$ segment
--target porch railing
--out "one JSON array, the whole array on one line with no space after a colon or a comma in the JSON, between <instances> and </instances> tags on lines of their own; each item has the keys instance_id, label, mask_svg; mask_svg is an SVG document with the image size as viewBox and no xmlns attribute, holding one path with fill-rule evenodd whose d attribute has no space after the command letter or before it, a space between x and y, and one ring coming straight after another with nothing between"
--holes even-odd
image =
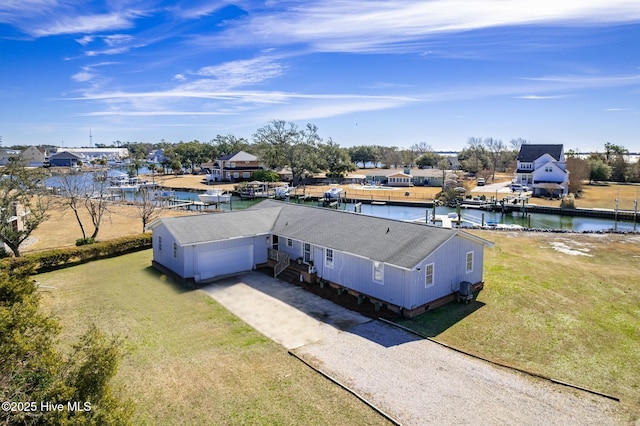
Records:
<instances>
[{"instance_id":1,"label":"porch railing","mask_svg":"<svg viewBox=\"0 0 640 426\"><path fill-rule=\"evenodd\" d=\"M276 263L274 266L274 278L278 276L282 272L289 267L290 263L290 256L286 253L278 251L279 250L269 249L268 256L269 254L269 258L276 261Z\"/></svg>"}]
</instances>

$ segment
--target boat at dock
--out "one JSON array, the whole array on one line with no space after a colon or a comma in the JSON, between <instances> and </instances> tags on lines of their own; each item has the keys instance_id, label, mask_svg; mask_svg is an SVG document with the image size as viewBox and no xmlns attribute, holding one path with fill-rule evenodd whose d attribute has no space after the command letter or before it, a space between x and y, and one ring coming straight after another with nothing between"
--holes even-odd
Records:
<instances>
[{"instance_id":1,"label":"boat at dock","mask_svg":"<svg viewBox=\"0 0 640 426\"><path fill-rule=\"evenodd\" d=\"M121 178L111 179L111 185L107 189L111 192L136 192L139 190L140 186L138 178L134 177L128 178L123 177Z\"/></svg>"},{"instance_id":2,"label":"boat at dock","mask_svg":"<svg viewBox=\"0 0 640 426\"><path fill-rule=\"evenodd\" d=\"M283 199L289 197L291 193L295 188L291 187L287 185L283 185L275 188L274 197L277 199Z\"/></svg>"},{"instance_id":3,"label":"boat at dock","mask_svg":"<svg viewBox=\"0 0 640 426\"><path fill-rule=\"evenodd\" d=\"M323 198L326 200L337 200L340 196L340 195L343 191L343 189L337 186L332 186L331 188L323 193Z\"/></svg>"},{"instance_id":4,"label":"boat at dock","mask_svg":"<svg viewBox=\"0 0 640 426\"><path fill-rule=\"evenodd\" d=\"M199 200L206 204L229 203L231 200L231 194L222 192L222 190L213 188L208 190L204 193L198 194Z\"/></svg>"}]
</instances>

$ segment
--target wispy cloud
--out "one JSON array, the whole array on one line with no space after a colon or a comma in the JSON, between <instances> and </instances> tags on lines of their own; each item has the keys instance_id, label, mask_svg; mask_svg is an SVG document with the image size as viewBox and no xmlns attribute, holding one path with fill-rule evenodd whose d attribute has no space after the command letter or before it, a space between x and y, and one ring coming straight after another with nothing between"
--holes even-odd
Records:
<instances>
[{"instance_id":1,"label":"wispy cloud","mask_svg":"<svg viewBox=\"0 0 640 426\"><path fill-rule=\"evenodd\" d=\"M527 80L560 84L569 85L576 85L586 87L607 87L633 85L640 83L640 74L613 75L575 74L569 75L554 75L535 77L527 77L523 79Z\"/></svg>"},{"instance_id":2,"label":"wispy cloud","mask_svg":"<svg viewBox=\"0 0 640 426\"><path fill-rule=\"evenodd\" d=\"M210 1L200 2L194 1L186 2L180 5L168 7L167 10L174 15L184 19L195 19L207 16L234 2L222 0Z\"/></svg>"},{"instance_id":3,"label":"wispy cloud","mask_svg":"<svg viewBox=\"0 0 640 426\"><path fill-rule=\"evenodd\" d=\"M282 75L286 67L282 64L278 62L276 58L267 56L260 56L255 58L244 60L231 61L216 65L203 67L192 73L198 79L184 84L178 89L185 90L226 90L239 87L244 87L258 84L278 77Z\"/></svg>"},{"instance_id":4,"label":"wispy cloud","mask_svg":"<svg viewBox=\"0 0 640 426\"><path fill-rule=\"evenodd\" d=\"M542 100L562 99L570 96L568 95L524 95L522 96L516 96L517 99Z\"/></svg>"},{"instance_id":5,"label":"wispy cloud","mask_svg":"<svg viewBox=\"0 0 640 426\"><path fill-rule=\"evenodd\" d=\"M81 3L76 4L54 0L28 0L20 1L10 0L0 3L0 22L14 26L24 33L34 38L68 34L93 34L103 32L115 31L133 28L136 19L145 13L129 7L125 4L119 5L119 9L102 13L84 12L85 5ZM77 40L81 43L91 40L85 37Z\"/></svg>"},{"instance_id":6,"label":"wispy cloud","mask_svg":"<svg viewBox=\"0 0 640 426\"><path fill-rule=\"evenodd\" d=\"M133 27L132 18L136 15L132 14L125 15L118 13L106 14L79 16L68 16L51 23L51 26L42 26L31 30L32 35L39 37L66 34L83 34L126 29Z\"/></svg>"},{"instance_id":7,"label":"wispy cloud","mask_svg":"<svg viewBox=\"0 0 640 426\"><path fill-rule=\"evenodd\" d=\"M268 45L303 44L317 51L370 52L387 52L397 50L423 51L425 38L444 33L462 32L504 26L538 25L579 26L635 22L640 21L640 9L635 0L611 0L605 3L599 0L532 1L528 0L503 1L499 0L460 0L406 1L401 2L344 0L334 1L289 2L281 11L274 2L271 9L253 10L247 19L238 22L237 27L213 38L228 45L246 45L261 43Z\"/></svg>"},{"instance_id":8,"label":"wispy cloud","mask_svg":"<svg viewBox=\"0 0 640 426\"><path fill-rule=\"evenodd\" d=\"M400 96L369 96L353 94L304 94L281 92L241 91L205 92L197 90L190 91L177 89L163 92L119 92L95 94L67 100L98 101L106 106L103 110L78 114L84 116L172 116L240 115L250 111L255 114L271 117L275 114L283 114L291 119L307 119L331 117L349 113L394 108L416 102L420 99ZM268 106L268 111L263 109Z\"/></svg>"}]
</instances>

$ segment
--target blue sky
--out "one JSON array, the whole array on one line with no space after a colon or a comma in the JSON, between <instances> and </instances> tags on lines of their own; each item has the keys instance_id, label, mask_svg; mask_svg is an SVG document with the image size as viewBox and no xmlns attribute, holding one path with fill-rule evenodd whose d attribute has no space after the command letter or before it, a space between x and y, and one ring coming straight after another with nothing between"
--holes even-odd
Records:
<instances>
[{"instance_id":1,"label":"blue sky","mask_svg":"<svg viewBox=\"0 0 640 426\"><path fill-rule=\"evenodd\" d=\"M220 134L247 138L274 119L318 125L320 136L344 146L371 144L405 147L424 141L437 150L460 150L469 137L524 138L533 143L563 143L566 149L602 150L606 141L640 152L640 2L636 0L551 0L317 1L176 1L4 0L0 5L0 47L2 54L2 83L0 87L0 133L3 145L42 144L89 146L89 133L94 143L210 140Z\"/></svg>"}]
</instances>

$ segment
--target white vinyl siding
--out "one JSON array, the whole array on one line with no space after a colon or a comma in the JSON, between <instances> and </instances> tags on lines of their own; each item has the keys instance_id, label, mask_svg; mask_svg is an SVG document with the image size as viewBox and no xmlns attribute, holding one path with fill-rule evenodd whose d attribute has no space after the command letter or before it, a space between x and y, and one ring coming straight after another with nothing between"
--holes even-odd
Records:
<instances>
[{"instance_id":1,"label":"white vinyl siding","mask_svg":"<svg viewBox=\"0 0 640 426\"><path fill-rule=\"evenodd\" d=\"M473 272L474 254L472 251L466 253L466 273L470 273Z\"/></svg>"}]
</instances>

